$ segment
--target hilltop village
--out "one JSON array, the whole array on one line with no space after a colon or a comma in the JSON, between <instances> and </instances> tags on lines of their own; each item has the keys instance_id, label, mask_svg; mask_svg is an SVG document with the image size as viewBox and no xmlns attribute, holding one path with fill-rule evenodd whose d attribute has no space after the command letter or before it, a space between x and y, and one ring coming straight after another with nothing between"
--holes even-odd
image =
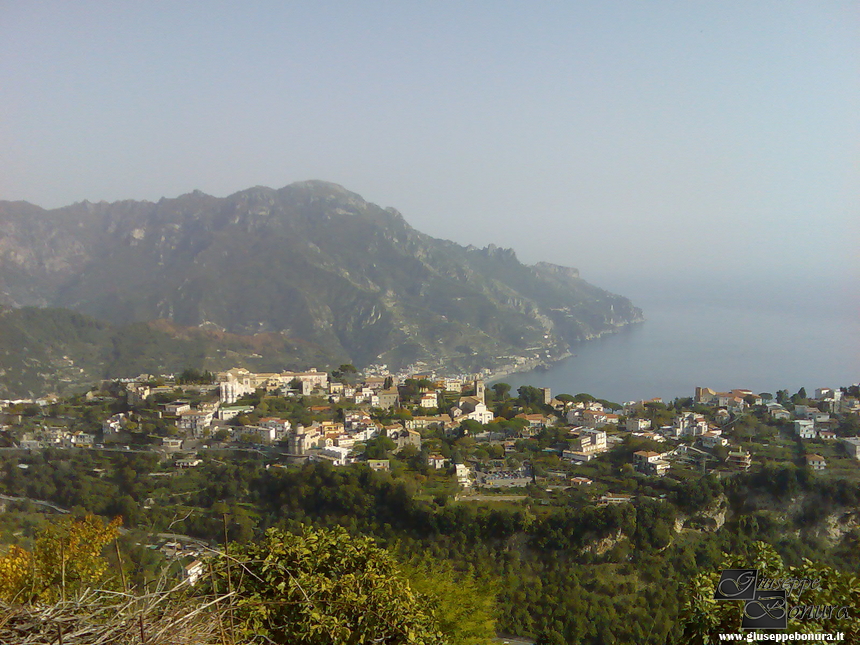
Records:
<instances>
[{"instance_id":1,"label":"hilltop village","mask_svg":"<svg viewBox=\"0 0 860 645\"><path fill-rule=\"evenodd\" d=\"M6 448L35 451L47 448L154 452L166 467L194 468L218 450L254 451L266 456L270 467L287 467L308 462L327 462L336 467L365 464L374 470L433 472L437 481L448 479L460 496L539 485L548 490L575 487L591 489L605 503L628 501L628 496L609 489L617 474L646 477L720 475L749 469L754 463L787 462L818 471L829 469L854 476L860 455L860 402L856 385L845 389L820 388L811 397L805 392L754 393L741 388L722 393L698 386L690 398L666 402L659 399L613 403L586 394L553 396L549 390L525 386L513 394L504 382L488 387L479 375L442 376L432 372L389 373L382 367L359 374L350 364L328 373L313 369L301 372L253 373L239 367L217 374L188 370L176 376L149 376L105 382L81 395L64 399L2 400L2 437Z\"/></svg>"}]
</instances>

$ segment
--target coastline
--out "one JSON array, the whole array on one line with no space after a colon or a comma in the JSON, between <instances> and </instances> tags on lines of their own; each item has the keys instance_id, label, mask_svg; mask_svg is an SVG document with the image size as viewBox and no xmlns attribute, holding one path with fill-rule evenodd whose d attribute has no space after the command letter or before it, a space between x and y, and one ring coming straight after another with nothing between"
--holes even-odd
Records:
<instances>
[{"instance_id":1,"label":"coastline","mask_svg":"<svg viewBox=\"0 0 860 645\"><path fill-rule=\"evenodd\" d=\"M573 351L573 347L569 346L567 350L561 355L556 358L551 359L534 357L525 359L523 363L516 365L506 365L500 368L488 369L484 372L484 380L489 384L495 383L508 376L530 372L541 369L547 370L576 355ZM606 336L616 334L632 325L646 322L645 316L641 316L636 319L612 327L593 335L588 336L575 342L577 344L597 340Z\"/></svg>"}]
</instances>

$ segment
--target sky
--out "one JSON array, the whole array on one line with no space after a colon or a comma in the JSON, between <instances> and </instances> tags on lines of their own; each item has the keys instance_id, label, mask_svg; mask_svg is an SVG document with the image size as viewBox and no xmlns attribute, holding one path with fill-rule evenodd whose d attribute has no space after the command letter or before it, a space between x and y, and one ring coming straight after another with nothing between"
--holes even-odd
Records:
<instances>
[{"instance_id":1,"label":"sky","mask_svg":"<svg viewBox=\"0 0 860 645\"><path fill-rule=\"evenodd\" d=\"M846 295L856 296L860 273L860 4L846 1L699 1L387 2L157 2L0 0L0 200L26 200L49 209L79 201L170 198L197 189L221 197L258 184L275 188L306 179L332 180L382 206L394 206L417 230L465 244L513 247L524 262L547 261L579 268L586 279L626 294L647 286L730 293L739 284L766 289L803 285L803 298L838 283Z\"/></svg>"}]
</instances>

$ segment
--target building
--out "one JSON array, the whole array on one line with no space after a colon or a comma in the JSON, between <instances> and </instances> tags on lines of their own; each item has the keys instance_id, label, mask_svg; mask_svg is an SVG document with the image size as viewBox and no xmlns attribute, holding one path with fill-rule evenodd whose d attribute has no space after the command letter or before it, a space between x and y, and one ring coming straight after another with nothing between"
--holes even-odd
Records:
<instances>
[{"instance_id":1,"label":"building","mask_svg":"<svg viewBox=\"0 0 860 645\"><path fill-rule=\"evenodd\" d=\"M205 571L204 564L199 560L196 559L182 568L182 579L192 586L202 577Z\"/></svg>"},{"instance_id":2,"label":"building","mask_svg":"<svg viewBox=\"0 0 860 645\"><path fill-rule=\"evenodd\" d=\"M663 454L651 451L636 451L634 455L635 462L634 466L636 470L646 475L659 476L663 476L668 471L670 464L662 458Z\"/></svg>"},{"instance_id":3,"label":"building","mask_svg":"<svg viewBox=\"0 0 860 645\"><path fill-rule=\"evenodd\" d=\"M455 474L459 485L465 488L471 487L473 483L470 469L464 464L455 464Z\"/></svg>"},{"instance_id":4,"label":"building","mask_svg":"<svg viewBox=\"0 0 860 645\"><path fill-rule=\"evenodd\" d=\"M717 430L715 431L709 431L702 434L700 438L701 443L704 448L712 449L718 446L725 446L729 443L725 438L721 436L721 431Z\"/></svg>"},{"instance_id":5,"label":"building","mask_svg":"<svg viewBox=\"0 0 860 645\"><path fill-rule=\"evenodd\" d=\"M825 459L821 456L816 454L809 454L805 456L806 465L813 470L824 470L826 467L826 463Z\"/></svg>"},{"instance_id":6,"label":"building","mask_svg":"<svg viewBox=\"0 0 860 645\"><path fill-rule=\"evenodd\" d=\"M398 451L408 446L412 446L419 450L421 446L421 436L419 432L407 429L396 424L386 429L386 434L395 444Z\"/></svg>"},{"instance_id":7,"label":"building","mask_svg":"<svg viewBox=\"0 0 860 645\"><path fill-rule=\"evenodd\" d=\"M423 430L435 425L443 425L452 421L450 416L446 414L435 416L415 416L410 419L405 419L405 427L411 430Z\"/></svg>"},{"instance_id":8,"label":"building","mask_svg":"<svg viewBox=\"0 0 860 645\"><path fill-rule=\"evenodd\" d=\"M597 456L593 453L587 453L575 450L563 450L562 455L562 459L576 464L588 462Z\"/></svg>"},{"instance_id":9,"label":"building","mask_svg":"<svg viewBox=\"0 0 860 645\"><path fill-rule=\"evenodd\" d=\"M221 407L218 411L217 416L220 421L229 421L242 414L253 412L254 407L240 406L235 406L229 407Z\"/></svg>"},{"instance_id":10,"label":"building","mask_svg":"<svg viewBox=\"0 0 860 645\"><path fill-rule=\"evenodd\" d=\"M386 472L390 470L390 461L387 459L368 459L367 464L372 470L377 471L384 471Z\"/></svg>"},{"instance_id":11,"label":"building","mask_svg":"<svg viewBox=\"0 0 860 645\"><path fill-rule=\"evenodd\" d=\"M637 418L633 417L627 419L625 426L627 431L632 432L642 432L650 429L652 423L650 419Z\"/></svg>"},{"instance_id":12,"label":"building","mask_svg":"<svg viewBox=\"0 0 860 645\"><path fill-rule=\"evenodd\" d=\"M279 441L289 433L291 429L291 424L289 420L272 417L265 417L259 421L259 426L267 431L264 435L270 441Z\"/></svg>"},{"instance_id":13,"label":"building","mask_svg":"<svg viewBox=\"0 0 860 645\"><path fill-rule=\"evenodd\" d=\"M570 448L573 451L594 455L602 453L607 450L607 436L606 431L588 428L584 428L579 431L578 435L573 438Z\"/></svg>"},{"instance_id":14,"label":"building","mask_svg":"<svg viewBox=\"0 0 860 645\"><path fill-rule=\"evenodd\" d=\"M350 448L333 446L322 448L321 452L321 456L329 458L334 466L343 466L347 464L347 458L351 450Z\"/></svg>"},{"instance_id":15,"label":"building","mask_svg":"<svg viewBox=\"0 0 860 645\"><path fill-rule=\"evenodd\" d=\"M794 420L794 429L797 435L802 439L816 439L817 433L814 427L814 421L804 419Z\"/></svg>"},{"instance_id":16,"label":"building","mask_svg":"<svg viewBox=\"0 0 860 645\"><path fill-rule=\"evenodd\" d=\"M95 435L89 433L79 432L74 432L69 435L69 442L71 446L80 447L92 447L95 442Z\"/></svg>"},{"instance_id":17,"label":"building","mask_svg":"<svg viewBox=\"0 0 860 645\"><path fill-rule=\"evenodd\" d=\"M462 379L456 378L445 378L443 382L443 386L446 391L457 392L462 392L463 383Z\"/></svg>"},{"instance_id":18,"label":"building","mask_svg":"<svg viewBox=\"0 0 860 645\"><path fill-rule=\"evenodd\" d=\"M523 419L527 421L531 429L540 430L544 428L550 424L551 420L544 415L540 414L528 414L520 413L514 417L518 419Z\"/></svg>"},{"instance_id":19,"label":"building","mask_svg":"<svg viewBox=\"0 0 860 645\"><path fill-rule=\"evenodd\" d=\"M435 469L441 469L445 467L448 460L441 455L437 454L430 454L427 458L428 465Z\"/></svg>"},{"instance_id":20,"label":"building","mask_svg":"<svg viewBox=\"0 0 860 645\"><path fill-rule=\"evenodd\" d=\"M483 400L477 397L460 397L458 404L450 409L450 416L459 423L466 419L474 420L482 424L490 423L495 417L494 412L489 411Z\"/></svg>"},{"instance_id":21,"label":"building","mask_svg":"<svg viewBox=\"0 0 860 645\"><path fill-rule=\"evenodd\" d=\"M610 493L606 493L600 497L599 501L601 505L613 505L629 503L633 500L633 495Z\"/></svg>"},{"instance_id":22,"label":"building","mask_svg":"<svg viewBox=\"0 0 860 645\"><path fill-rule=\"evenodd\" d=\"M120 413L112 416L102 422L102 431L104 436L107 437L119 434L124 431L127 420L125 413Z\"/></svg>"},{"instance_id":23,"label":"building","mask_svg":"<svg viewBox=\"0 0 860 645\"><path fill-rule=\"evenodd\" d=\"M846 437L841 439L843 445L847 451L850 457L856 459L860 459L860 437Z\"/></svg>"},{"instance_id":24,"label":"building","mask_svg":"<svg viewBox=\"0 0 860 645\"><path fill-rule=\"evenodd\" d=\"M191 404L187 401L182 401L180 400L169 403L163 405L164 409L167 414L171 415L178 416L183 413L191 410Z\"/></svg>"},{"instance_id":25,"label":"building","mask_svg":"<svg viewBox=\"0 0 860 645\"><path fill-rule=\"evenodd\" d=\"M726 464L731 467L743 470L748 470L752 465L750 452L740 449L737 451L731 451L726 459Z\"/></svg>"},{"instance_id":26,"label":"building","mask_svg":"<svg viewBox=\"0 0 860 645\"><path fill-rule=\"evenodd\" d=\"M593 410L587 409L581 411L571 410L568 414L567 418L569 423L579 423L588 428L599 428L611 424L617 424L620 417L616 414L609 413L602 410Z\"/></svg>"},{"instance_id":27,"label":"building","mask_svg":"<svg viewBox=\"0 0 860 645\"><path fill-rule=\"evenodd\" d=\"M376 397L378 397L378 407L385 409L396 407L398 405L399 397L397 389L391 389L379 391Z\"/></svg>"},{"instance_id":28,"label":"building","mask_svg":"<svg viewBox=\"0 0 860 645\"><path fill-rule=\"evenodd\" d=\"M203 435L205 430L209 429L214 416L214 411L194 410L189 409L179 413L179 417L177 425L179 429L187 432L191 432L195 437L199 437Z\"/></svg>"},{"instance_id":29,"label":"building","mask_svg":"<svg viewBox=\"0 0 860 645\"><path fill-rule=\"evenodd\" d=\"M476 379L473 384L475 392L475 397L482 403L486 403L485 385L484 381L480 379Z\"/></svg>"},{"instance_id":30,"label":"building","mask_svg":"<svg viewBox=\"0 0 860 645\"><path fill-rule=\"evenodd\" d=\"M427 392L422 395L420 401L420 408L434 408L438 407L437 395L436 392Z\"/></svg>"},{"instance_id":31,"label":"building","mask_svg":"<svg viewBox=\"0 0 860 645\"><path fill-rule=\"evenodd\" d=\"M774 420L790 420L791 416L790 412L780 405L776 405L772 406L768 406L769 413Z\"/></svg>"},{"instance_id":32,"label":"building","mask_svg":"<svg viewBox=\"0 0 860 645\"><path fill-rule=\"evenodd\" d=\"M708 431L708 423L703 415L691 412L684 412L676 416L673 422L674 432L674 436L700 436Z\"/></svg>"},{"instance_id":33,"label":"building","mask_svg":"<svg viewBox=\"0 0 860 645\"><path fill-rule=\"evenodd\" d=\"M132 382L125 385L126 391L127 403L131 406L139 405L144 402L151 394L151 389L148 385Z\"/></svg>"}]
</instances>

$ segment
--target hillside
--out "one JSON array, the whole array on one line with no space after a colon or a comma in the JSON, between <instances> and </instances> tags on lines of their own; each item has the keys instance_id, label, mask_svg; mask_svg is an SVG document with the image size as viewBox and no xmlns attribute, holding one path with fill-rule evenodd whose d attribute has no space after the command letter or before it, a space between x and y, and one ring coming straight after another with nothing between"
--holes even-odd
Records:
<instances>
[{"instance_id":1,"label":"hillside","mask_svg":"<svg viewBox=\"0 0 860 645\"><path fill-rule=\"evenodd\" d=\"M195 327L182 327L166 320L114 325L65 309L25 307L18 309L0 308L0 398L32 397L48 393L67 393L101 379L131 377L141 374L176 373L189 366L214 370L225 370L238 364L259 371L300 369L308 365L336 364L344 358L312 344L277 333L242 335Z\"/></svg>"},{"instance_id":2,"label":"hillside","mask_svg":"<svg viewBox=\"0 0 860 645\"><path fill-rule=\"evenodd\" d=\"M530 267L519 262L513 251L494 247L478 249L430 237L410 227L398 211L378 207L337 185L310 180L277 190L257 187L220 199L198 192L156 202L80 203L50 211L22 202L0 202L0 305L67 308L116 325L164 319L179 325L245 335L274 332L325 349L327 355L343 357L358 365L383 362L394 368L418 361L453 369L500 367L521 360L552 360L564 356L573 342L598 336L642 318L630 301L584 282L575 269L540 263Z\"/></svg>"}]
</instances>

